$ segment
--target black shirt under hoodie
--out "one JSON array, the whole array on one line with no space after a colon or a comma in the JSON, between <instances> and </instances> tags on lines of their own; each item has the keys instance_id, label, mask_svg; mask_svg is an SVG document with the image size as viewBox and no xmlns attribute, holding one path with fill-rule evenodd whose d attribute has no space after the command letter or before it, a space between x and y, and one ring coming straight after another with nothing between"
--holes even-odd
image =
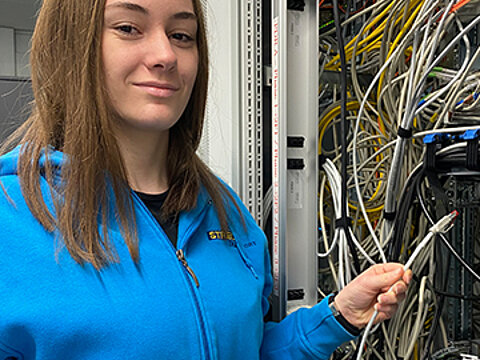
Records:
<instances>
[{"instance_id":1,"label":"black shirt under hoodie","mask_svg":"<svg viewBox=\"0 0 480 360\"><path fill-rule=\"evenodd\" d=\"M175 249L177 245L178 223L178 219L173 216L163 219L161 215L161 211L164 203L168 195L168 191L160 194L148 194L136 191L135 192L144 203L150 211L159 224L163 229L172 243Z\"/></svg>"}]
</instances>

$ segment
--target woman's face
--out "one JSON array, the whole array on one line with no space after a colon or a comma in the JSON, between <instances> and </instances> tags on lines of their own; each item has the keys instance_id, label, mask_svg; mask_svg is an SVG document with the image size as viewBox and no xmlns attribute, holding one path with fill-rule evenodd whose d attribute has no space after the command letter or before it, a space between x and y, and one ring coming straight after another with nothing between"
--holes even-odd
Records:
<instances>
[{"instance_id":1,"label":"woman's face","mask_svg":"<svg viewBox=\"0 0 480 360\"><path fill-rule=\"evenodd\" d=\"M192 0L106 0L102 41L103 66L109 99L114 111L121 121L121 125L128 131L162 132L172 127L182 114L189 100L196 79L199 57L196 39L197 33L197 20L193 7Z\"/></svg>"}]
</instances>

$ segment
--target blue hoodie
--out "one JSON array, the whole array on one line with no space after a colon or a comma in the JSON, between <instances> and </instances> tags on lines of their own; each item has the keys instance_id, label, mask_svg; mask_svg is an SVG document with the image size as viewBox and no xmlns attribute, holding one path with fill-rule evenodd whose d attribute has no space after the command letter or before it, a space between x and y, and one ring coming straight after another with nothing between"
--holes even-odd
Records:
<instances>
[{"instance_id":1,"label":"blue hoodie","mask_svg":"<svg viewBox=\"0 0 480 360\"><path fill-rule=\"evenodd\" d=\"M141 261L137 264L132 261L115 221L109 224L109 234L121 261L97 272L90 264L82 266L76 263L63 245L59 233L48 233L31 214L22 195L17 174L18 148L0 158L0 179L14 204L0 191L0 359L66 359L70 360L145 359L327 359L338 345L354 338L333 317L325 299L311 309L302 309L290 315L280 323L264 323L263 318L268 309L268 296L273 288L266 238L235 194L247 223L247 232L243 227L238 213L232 210L231 234L222 233L213 204L204 190L200 192L196 208L179 216L178 249L182 249L189 266L198 278L198 286L177 257L175 248L142 202L134 195ZM51 151L49 161L60 168L65 159L62 153ZM51 206L50 191L45 178L39 177L47 205Z\"/></svg>"}]
</instances>

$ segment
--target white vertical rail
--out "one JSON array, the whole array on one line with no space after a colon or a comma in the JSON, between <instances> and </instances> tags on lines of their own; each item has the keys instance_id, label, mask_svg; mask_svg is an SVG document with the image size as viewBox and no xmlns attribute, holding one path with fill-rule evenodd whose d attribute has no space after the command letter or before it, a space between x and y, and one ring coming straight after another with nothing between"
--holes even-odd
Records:
<instances>
[{"instance_id":1,"label":"white vertical rail","mask_svg":"<svg viewBox=\"0 0 480 360\"><path fill-rule=\"evenodd\" d=\"M318 186L317 182L318 166L318 73L318 8L316 0L308 0L303 11L288 11L287 20L288 27L287 40L287 52L288 56L287 73L288 88L287 135L305 138L305 145L300 148L287 148L287 158L292 159L303 159L305 167L297 170L291 169L287 171L287 260L288 264L287 281L287 290L294 290L303 292L303 298L287 301L287 313L299 307L312 306L317 303L318 268L317 259L317 202Z\"/></svg>"},{"instance_id":2,"label":"white vertical rail","mask_svg":"<svg viewBox=\"0 0 480 360\"><path fill-rule=\"evenodd\" d=\"M262 13L261 0L242 0L240 4L241 23L240 36L241 72L240 71L241 94L240 141L241 147L240 170L241 181L240 186L240 196L250 212L260 226L263 222L263 163L262 159L263 145L263 114L262 110L263 102L262 36Z\"/></svg>"},{"instance_id":3,"label":"white vertical rail","mask_svg":"<svg viewBox=\"0 0 480 360\"><path fill-rule=\"evenodd\" d=\"M286 199L287 157L286 149L287 127L287 22L287 0L272 0L272 129L272 177L273 195L272 224L273 228L272 237L272 250L273 290L272 307L274 320L281 320L286 314L286 303L287 299L286 278L287 269L286 256L286 216L287 208Z\"/></svg>"}]
</instances>

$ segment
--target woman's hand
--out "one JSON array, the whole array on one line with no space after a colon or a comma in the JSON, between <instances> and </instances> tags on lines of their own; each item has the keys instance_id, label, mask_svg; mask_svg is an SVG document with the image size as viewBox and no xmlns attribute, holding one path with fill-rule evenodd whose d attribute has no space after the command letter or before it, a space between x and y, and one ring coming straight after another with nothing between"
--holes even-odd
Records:
<instances>
[{"instance_id":1,"label":"woman's hand","mask_svg":"<svg viewBox=\"0 0 480 360\"><path fill-rule=\"evenodd\" d=\"M394 263L387 263L374 265L359 275L344 288L335 298L335 307L343 316L347 321L358 328L364 328L369 321L375 309L378 311L375 324L390 318L395 314L399 303L405 298L405 294L412 277L411 270L404 272L402 264Z\"/></svg>"}]
</instances>

